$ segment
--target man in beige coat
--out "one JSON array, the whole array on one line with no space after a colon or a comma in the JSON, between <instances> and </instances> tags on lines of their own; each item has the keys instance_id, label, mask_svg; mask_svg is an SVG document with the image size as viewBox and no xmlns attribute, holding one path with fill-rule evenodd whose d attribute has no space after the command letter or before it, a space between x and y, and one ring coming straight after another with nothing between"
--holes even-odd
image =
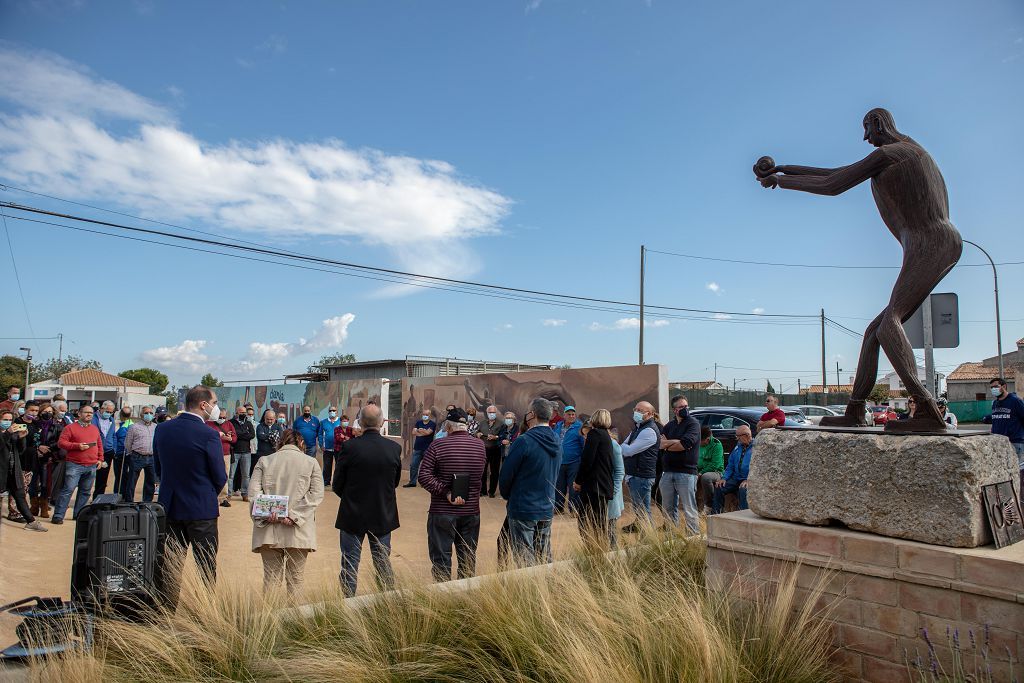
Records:
<instances>
[{"instance_id":1,"label":"man in beige coat","mask_svg":"<svg viewBox=\"0 0 1024 683\"><path fill-rule=\"evenodd\" d=\"M305 564L308 553L316 550L315 511L324 498L323 474L317 460L305 454L305 443L301 434L293 430L286 430L281 437L278 451L259 459L254 469L249 487L250 500L256 502L261 495L288 495L288 513L283 518L273 515L268 519L254 518L252 550L261 554L264 570L264 588L269 589L280 585L283 576L289 593L294 593L300 589L303 581Z\"/></svg>"}]
</instances>

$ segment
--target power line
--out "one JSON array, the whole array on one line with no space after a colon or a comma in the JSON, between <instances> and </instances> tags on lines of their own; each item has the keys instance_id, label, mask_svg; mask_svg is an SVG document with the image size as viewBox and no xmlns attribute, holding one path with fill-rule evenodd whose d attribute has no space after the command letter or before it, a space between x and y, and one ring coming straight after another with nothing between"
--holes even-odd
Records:
<instances>
[{"instance_id":1,"label":"power line","mask_svg":"<svg viewBox=\"0 0 1024 683\"><path fill-rule=\"evenodd\" d=\"M162 237L291 260L312 262L338 268L361 271L359 277L378 279L364 274L368 272L392 278L407 278L403 280L385 280L393 283L437 289L436 284L453 286L472 287L533 297L546 297L581 302L637 308L638 303L603 299L519 288L420 274L341 261L314 256L283 253L269 248L249 246L181 235L40 209L8 202L0 202L0 205L15 210ZM817 315L787 314L760 314L680 307L651 305L649 308L665 311L712 314L719 317L701 319L728 322L724 316L739 316L750 318L815 319ZM78 230L67 225L12 216L11 218ZM532 299L536 303L551 303L546 299ZM156 241L149 242L166 246L179 246ZM84 230L110 236L110 233ZM223 255L230 255L223 252L208 252ZM671 315L658 313L666 317Z\"/></svg>"},{"instance_id":2,"label":"power line","mask_svg":"<svg viewBox=\"0 0 1024 683\"><path fill-rule=\"evenodd\" d=\"M23 290L17 265L17 261L14 253L7 223L6 213L0 207L0 216L2 219L4 230L7 242L18 289L27 324L32 335L35 336Z\"/></svg>"},{"instance_id":3,"label":"power line","mask_svg":"<svg viewBox=\"0 0 1024 683\"><path fill-rule=\"evenodd\" d=\"M30 337L0 337L0 340L55 340L60 338L58 336L46 337L37 337L34 336Z\"/></svg>"},{"instance_id":4,"label":"power line","mask_svg":"<svg viewBox=\"0 0 1024 683\"><path fill-rule=\"evenodd\" d=\"M657 250L648 248L647 252L689 259L749 265L819 269L851 269L855 270L886 269L899 269L903 266L869 265L812 264L800 264L756 261L733 259L695 255L675 252ZM972 263L970 264L959 264L955 267L991 267L986 263ZM1024 261L998 263L995 265L1023 265Z\"/></svg>"}]
</instances>

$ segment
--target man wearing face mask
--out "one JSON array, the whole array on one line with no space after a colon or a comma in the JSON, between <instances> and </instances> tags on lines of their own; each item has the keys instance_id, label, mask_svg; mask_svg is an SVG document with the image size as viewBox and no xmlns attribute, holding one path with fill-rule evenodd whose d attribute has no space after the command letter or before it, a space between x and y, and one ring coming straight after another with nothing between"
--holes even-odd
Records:
<instances>
[{"instance_id":1,"label":"man wearing face mask","mask_svg":"<svg viewBox=\"0 0 1024 683\"><path fill-rule=\"evenodd\" d=\"M231 422L222 411L216 418L207 421L206 424L217 432L221 443L225 473L229 472L231 468L232 449L237 442L237 435ZM221 507L230 507L230 490L225 486L223 501L220 502Z\"/></svg>"},{"instance_id":2,"label":"man wearing face mask","mask_svg":"<svg viewBox=\"0 0 1024 683\"><path fill-rule=\"evenodd\" d=\"M153 456L153 439L156 427L154 406L144 406L141 411L141 421L135 422L128 428L124 445L127 462L126 472L121 493L125 501L132 502L139 476L144 472L142 502L153 502L155 487L155 474Z\"/></svg>"},{"instance_id":3,"label":"man wearing face mask","mask_svg":"<svg viewBox=\"0 0 1024 683\"><path fill-rule=\"evenodd\" d=\"M556 484L556 511L560 513L577 510L579 505L579 494L572 485L578 473L585 440L581 430L582 424L577 418L576 408L570 404L564 408L562 421L554 427L554 433L561 443L561 463Z\"/></svg>"},{"instance_id":4,"label":"man wearing face mask","mask_svg":"<svg viewBox=\"0 0 1024 683\"><path fill-rule=\"evenodd\" d=\"M7 397L4 401L0 401L0 410L9 410L13 412L15 409L15 404L21 399L21 392L20 387L11 385L7 390Z\"/></svg>"},{"instance_id":5,"label":"man wearing face mask","mask_svg":"<svg viewBox=\"0 0 1024 683\"><path fill-rule=\"evenodd\" d=\"M426 408L421 411L419 419L415 422L412 431L414 437L413 450L411 456L409 482L402 486L408 489L417 485L419 468L425 451L430 446L437 428L436 422L431 419L430 411Z\"/></svg>"},{"instance_id":6,"label":"man wearing face mask","mask_svg":"<svg viewBox=\"0 0 1024 683\"><path fill-rule=\"evenodd\" d=\"M991 415L985 417L984 422L992 424L991 433L1004 435L1009 439L1018 459L1021 481L1024 482L1024 401L1014 393L1008 391L1007 384L1004 378L995 378L990 381L990 391L993 399Z\"/></svg>"},{"instance_id":7,"label":"man wearing face mask","mask_svg":"<svg viewBox=\"0 0 1024 683\"><path fill-rule=\"evenodd\" d=\"M91 497L98 466L103 456L99 430L93 422L94 412L92 407L87 404L79 408L76 421L64 427L58 442L59 447L66 452L66 459L64 477L62 488L57 498L51 523L57 525L63 524L63 520L72 496L77 489L74 508L75 519Z\"/></svg>"},{"instance_id":8,"label":"man wearing face mask","mask_svg":"<svg viewBox=\"0 0 1024 683\"><path fill-rule=\"evenodd\" d=\"M124 494L123 490L130 464L126 456L125 443L127 432L133 423L131 406L123 406L119 414L120 422L116 434L115 455L113 460L114 480L114 492Z\"/></svg>"},{"instance_id":9,"label":"man wearing face mask","mask_svg":"<svg viewBox=\"0 0 1024 683\"><path fill-rule=\"evenodd\" d=\"M228 482L229 493L240 493L243 501L248 502L249 471L251 456L250 444L255 435L256 425L249 419L245 406L238 406L235 411L235 417L229 422L236 435L236 440L232 446L231 461ZM236 470L241 470L241 475L239 488L232 491Z\"/></svg>"},{"instance_id":10,"label":"man wearing face mask","mask_svg":"<svg viewBox=\"0 0 1024 683\"><path fill-rule=\"evenodd\" d=\"M497 490L501 461L501 449L499 441L499 435L504 422L499 418L496 406L490 404L486 409L486 419L479 422L478 436L483 442L485 448L486 464L482 479L481 491L491 491L490 497L494 497L493 492Z\"/></svg>"},{"instance_id":11,"label":"man wearing face mask","mask_svg":"<svg viewBox=\"0 0 1024 683\"><path fill-rule=\"evenodd\" d=\"M209 387L199 385L189 389L185 399L185 410L175 418L159 425L154 433L153 446L155 470L160 481L158 501L166 512L169 547L165 550L165 555L186 550L190 545L202 576L209 583L216 581L216 557L219 543L218 526L218 496L227 481L221 437L205 423L221 417L216 395ZM166 603L172 612L177 605L179 577L169 576L169 569L181 566L171 561L165 567Z\"/></svg>"},{"instance_id":12,"label":"man wearing face mask","mask_svg":"<svg viewBox=\"0 0 1024 683\"><path fill-rule=\"evenodd\" d=\"M116 435L117 429L114 414L115 406L112 401L107 400L102 403L100 409L93 412L93 423L101 433L101 445L103 452L103 460L99 465L96 477L96 483L93 493L94 497L105 493L109 474L116 450Z\"/></svg>"},{"instance_id":13,"label":"man wearing face mask","mask_svg":"<svg viewBox=\"0 0 1024 683\"><path fill-rule=\"evenodd\" d=\"M642 523L651 524L651 492L655 479L660 447L660 432L654 420L654 408L649 402L641 401L635 405L633 413L634 428L621 445L626 475L626 481L629 491L635 518L634 522L622 529L627 533L638 533Z\"/></svg>"},{"instance_id":14,"label":"man wearing face mask","mask_svg":"<svg viewBox=\"0 0 1024 683\"><path fill-rule=\"evenodd\" d=\"M678 508L681 503L687 527L691 534L699 533L695 494L698 476L698 464L700 449L700 423L696 418L689 416L688 401L684 396L676 396L671 405L676 418L665 423L660 441L663 461L663 473L660 484L662 495L662 507L675 525L680 521Z\"/></svg>"},{"instance_id":15,"label":"man wearing face mask","mask_svg":"<svg viewBox=\"0 0 1024 683\"><path fill-rule=\"evenodd\" d=\"M317 436L317 442L323 454L323 465L322 470L325 487L331 486L333 469L337 453L340 448L340 444L336 444L334 436L337 428L340 424L337 407L331 404L328 408L328 418L320 421Z\"/></svg>"},{"instance_id":16,"label":"man wearing face mask","mask_svg":"<svg viewBox=\"0 0 1024 683\"><path fill-rule=\"evenodd\" d=\"M319 419L313 415L311 406L307 405L303 407L303 415L295 420L292 428L303 436L306 454L311 457L316 455L317 439L320 423Z\"/></svg>"},{"instance_id":17,"label":"man wearing face mask","mask_svg":"<svg viewBox=\"0 0 1024 683\"><path fill-rule=\"evenodd\" d=\"M50 473L54 459L59 453L58 440L64 425L54 417L54 408L50 405L44 405L40 410L39 417L29 426L28 443L34 450L29 491L32 513L44 519L49 519Z\"/></svg>"}]
</instances>

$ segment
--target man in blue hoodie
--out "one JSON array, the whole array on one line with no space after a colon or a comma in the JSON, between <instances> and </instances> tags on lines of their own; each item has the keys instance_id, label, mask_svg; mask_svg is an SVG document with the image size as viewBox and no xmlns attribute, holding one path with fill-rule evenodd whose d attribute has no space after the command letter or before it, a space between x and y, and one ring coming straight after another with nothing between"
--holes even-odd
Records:
<instances>
[{"instance_id":1,"label":"man in blue hoodie","mask_svg":"<svg viewBox=\"0 0 1024 683\"><path fill-rule=\"evenodd\" d=\"M293 430L298 431L303 437L306 448L305 450L307 455L312 456L316 456L317 440L317 435L319 431L320 424L320 420L312 414L312 407L308 405L303 407L303 412L302 416L296 419L293 424Z\"/></svg>"},{"instance_id":2,"label":"man in blue hoodie","mask_svg":"<svg viewBox=\"0 0 1024 683\"><path fill-rule=\"evenodd\" d=\"M713 515L723 512L725 496L730 493L734 493L738 496L740 510L748 509L747 500L747 481L753 448L752 433L749 426L744 425L736 428L737 444L729 456L727 465L721 479L715 483L715 490L713 504Z\"/></svg>"},{"instance_id":3,"label":"man in blue hoodie","mask_svg":"<svg viewBox=\"0 0 1024 683\"><path fill-rule=\"evenodd\" d=\"M985 418L985 422L992 424L992 434L1002 434L1008 438L1017 456L1021 480L1024 484L1024 402L1016 393L1008 392L1005 378L994 378L990 383L990 390L993 397L992 411L991 415Z\"/></svg>"},{"instance_id":4,"label":"man in blue hoodie","mask_svg":"<svg viewBox=\"0 0 1024 683\"><path fill-rule=\"evenodd\" d=\"M585 440L581 432L582 422L578 422L575 407L570 405L565 407L563 420L556 425L553 431L555 437L561 441L561 450L562 454L561 463L556 484L556 506L559 513L565 512L576 509L579 504L579 493L574 490L572 485L579 470L582 453ZM567 499L569 510L565 508Z\"/></svg>"},{"instance_id":5,"label":"man in blue hoodie","mask_svg":"<svg viewBox=\"0 0 1024 683\"><path fill-rule=\"evenodd\" d=\"M499 489L502 497L507 500L507 511L510 547L515 561L523 566L552 560L550 537L554 509L555 485L561 462L561 449L559 441L548 423L552 415L552 403L542 398L536 398L531 403L524 420L528 430L512 442L499 474Z\"/></svg>"}]
</instances>

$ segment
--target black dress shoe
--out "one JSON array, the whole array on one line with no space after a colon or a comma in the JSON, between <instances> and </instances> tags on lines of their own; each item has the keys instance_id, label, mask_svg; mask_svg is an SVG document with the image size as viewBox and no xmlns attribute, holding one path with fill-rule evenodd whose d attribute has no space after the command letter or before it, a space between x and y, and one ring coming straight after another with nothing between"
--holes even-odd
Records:
<instances>
[{"instance_id":1,"label":"black dress shoe","mask_svg":"<svg viewBox=\"0 0 1024 683\"><path fill-rule=\"evenodd\" d=\"M416 484L412 482L411 482L404 485L403 484L403 488L412 488L416 487Z\"/></svg>"},{"instance_id":2,"label":"black dress shoe","mask_svg":"<svg viewBox=\"0 0 1024 683\"><path fill-rule=\"evenodd\" d=\"M230 502L226 499L220 503L220 506L226 508L231 506Z\"/></svg>"}]
</instances>

